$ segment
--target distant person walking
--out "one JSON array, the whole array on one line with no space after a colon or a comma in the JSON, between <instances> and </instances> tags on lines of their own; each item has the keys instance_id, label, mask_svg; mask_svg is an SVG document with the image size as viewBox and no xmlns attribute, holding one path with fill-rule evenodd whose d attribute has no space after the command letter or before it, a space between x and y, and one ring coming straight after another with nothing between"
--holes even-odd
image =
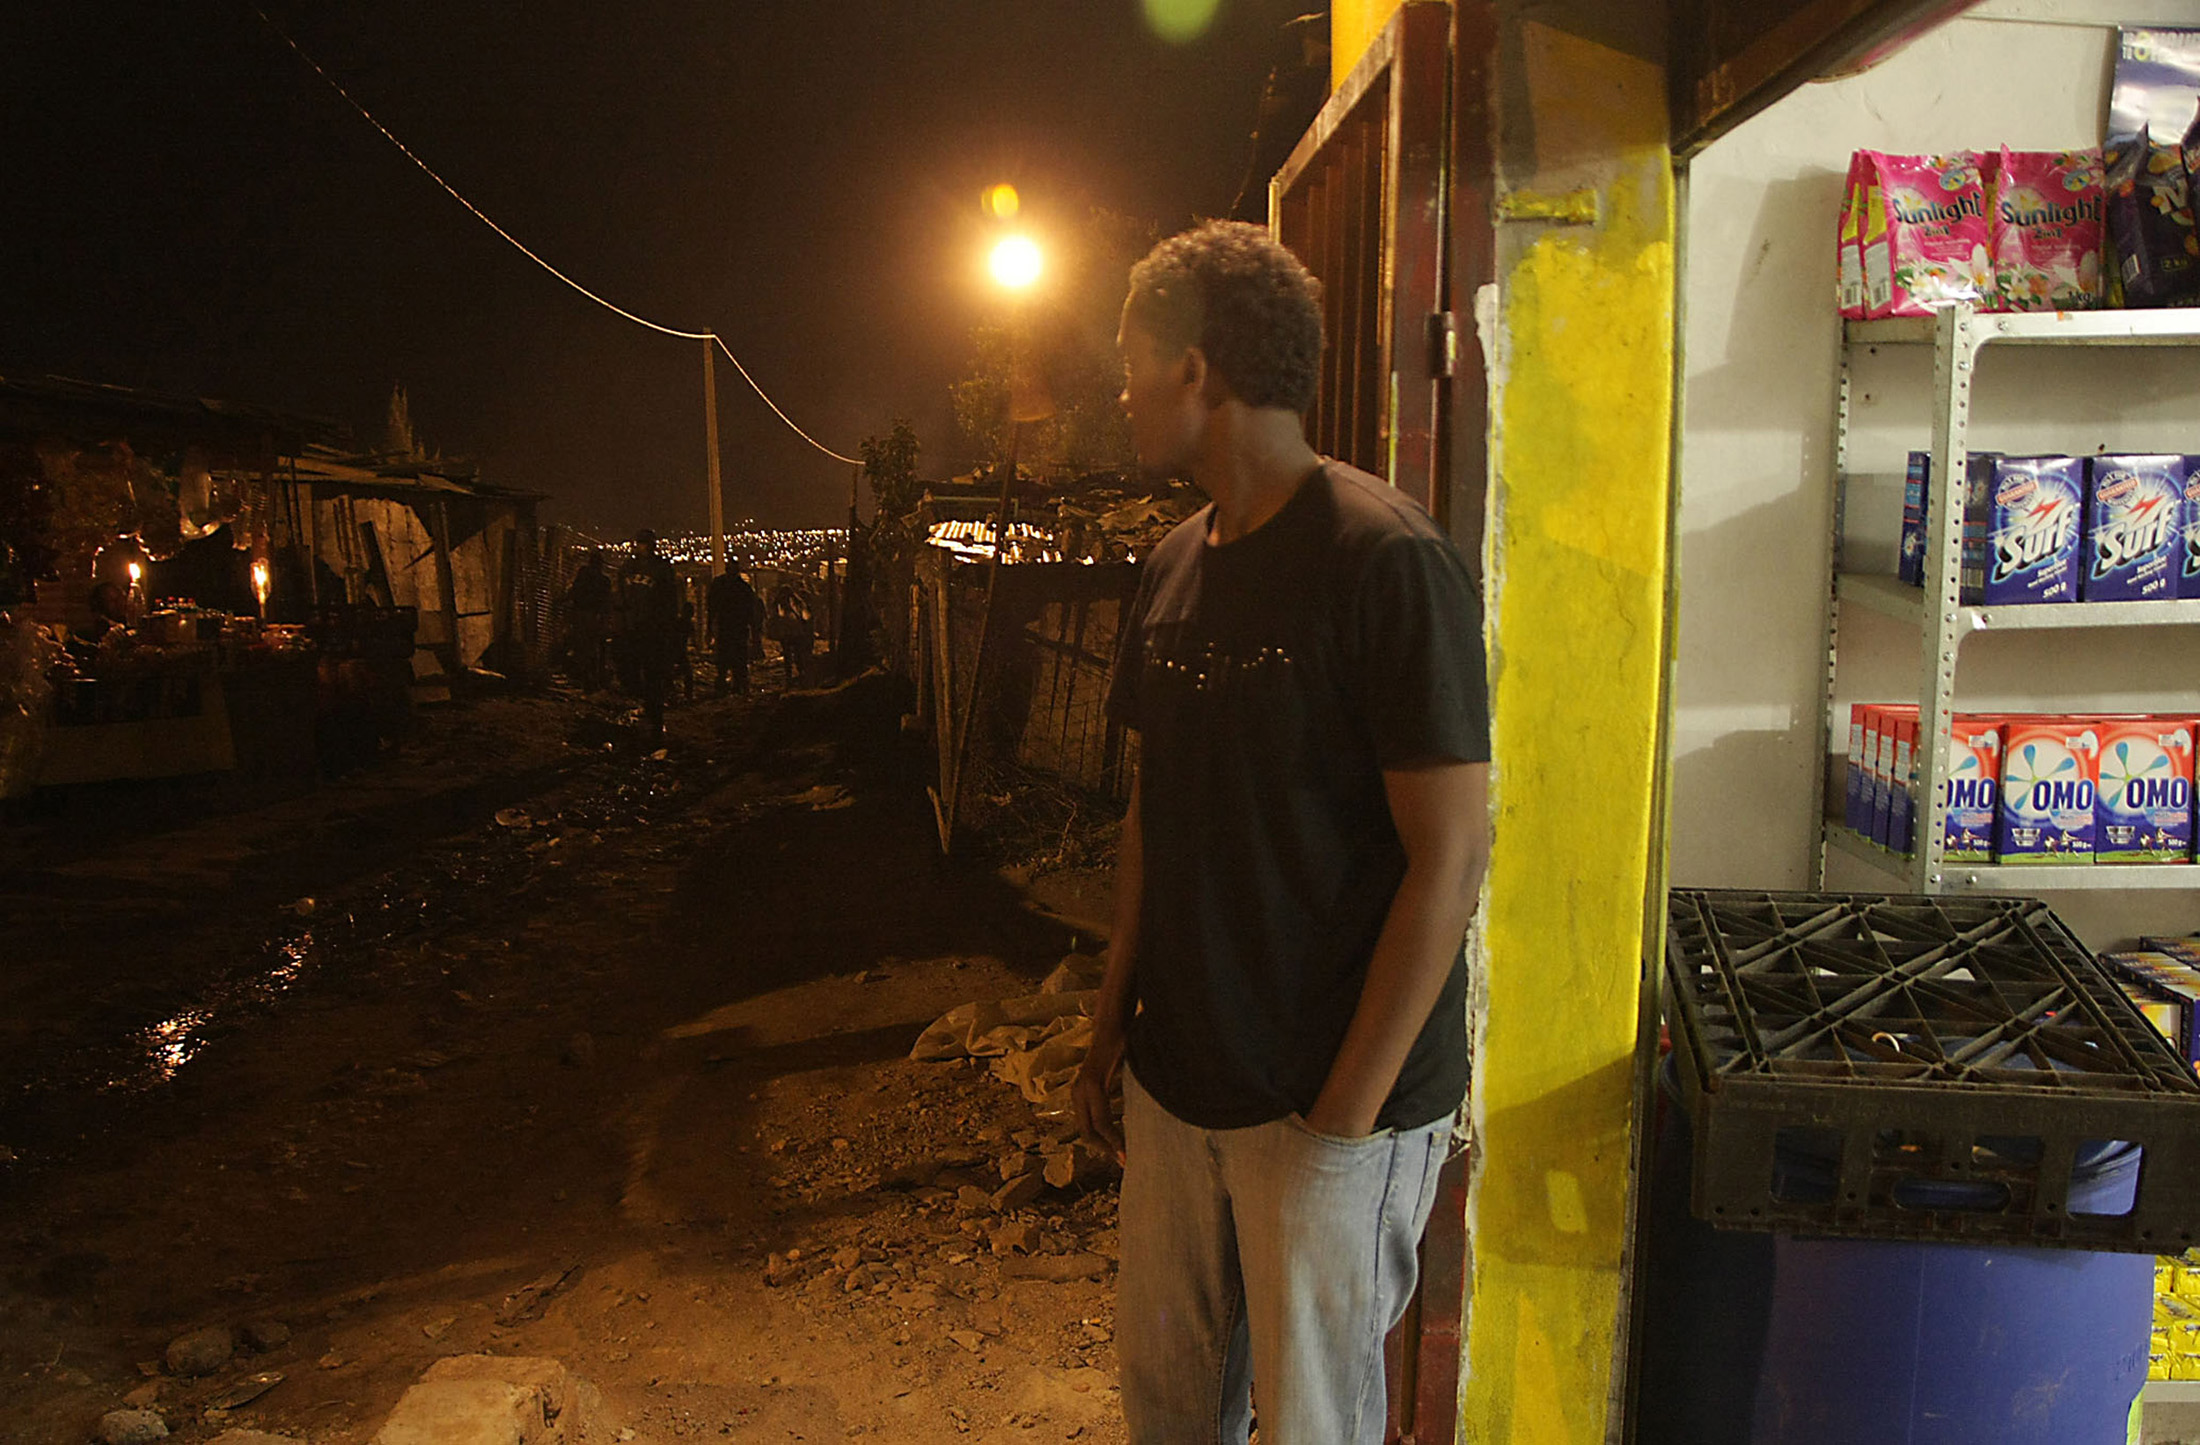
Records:
<instances>
[{"instance_id":1,"label":"distant person walking","mask_svg":"<svg viewBox=\"0 0 2200 1445\"><path fill-rule=\"evenodd\" d=\"M570 583L566 596L568 627L567 650L577 680L586 690L593 691L603 687L606 644L609 636L613 599L613 585L600 550L592 550Z\"/></svg>"},{"instance_id":2,"label":"distant person walking","mask_svg":"<svg viewBox=\"0 0 2200 1445\"><path fill-rule=\"evenodd\" d=\"M799 590L791 584L782 584L774 593L768 627L769 635L779 642L789 686L798 681L811 656L813 641L813 627L809 606Z\"/></svg>"},{"instance_id":3,"label":"distant person walking","mask_svg":"<svg viewBox=\"0 0 2200 1445\"><path fill-rule=\"evenodd\" d=\"M677 643L679 583L670 563L657 552L655 534L646 528L635 535L635 551L618 573L616 592L619 638L623 668L630 675L643 707L645 739L651 748L662 741L664 703L673 663L672 649Z\"/></svg>"},{"instance_id":4,"label":"distant person walking","mask_svg":"<svg viewBox=\"0 0 2200 1445\"><path fill-rule=\"evenodd\" d=\"M717 670L717 692L722 696L726 693L730 676L736 693L745 697L749 691L749 662L751 645L762 619L762 603L747 578L731 567L710 583L705 605L708 636Z\"/></svg>"}]
</instances>

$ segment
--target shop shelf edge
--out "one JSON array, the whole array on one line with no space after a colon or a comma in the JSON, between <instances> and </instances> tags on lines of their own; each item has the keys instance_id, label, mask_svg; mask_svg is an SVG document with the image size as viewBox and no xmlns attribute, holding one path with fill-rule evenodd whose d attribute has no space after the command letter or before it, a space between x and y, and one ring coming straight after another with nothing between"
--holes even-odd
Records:
<instances>
[{"instance_id":1,"label":"shop shelf edge","mask_svg":"<svg viewBox=\"0 0 2200 1445\"><path fill-rule=\"evenodd\" d=\"M2200 345L2200 308L2165 308L2152 310L2105 310L2062 312L1979 313L1973 319L1977 344L2130 346L2135 345ZM1935 340L1935 318L1928 316L1844 322L1844 338L1849 345L1930 344Z\"/></svg>"},{"instance_id":2,"label":"shop shelf edge","mask_svg":"<svg viewBox=\"0 0 2200 1445\"><path fill-rule=\"evenodd\" d=\"M1952 863L1943 865L1942 879L1936 888L1928 879L1928 891L1947 894L1982 893L2021 895L2073 891L2200 889L2200 868L2190 863L2046 865L2019 865ZM1906 885L1911 881L1914 857L1896 853L1861 836L1848 826L1828 821L1824 826L1825 842L1836 851L1861 860Z\"/></svg>"}]
</instances>

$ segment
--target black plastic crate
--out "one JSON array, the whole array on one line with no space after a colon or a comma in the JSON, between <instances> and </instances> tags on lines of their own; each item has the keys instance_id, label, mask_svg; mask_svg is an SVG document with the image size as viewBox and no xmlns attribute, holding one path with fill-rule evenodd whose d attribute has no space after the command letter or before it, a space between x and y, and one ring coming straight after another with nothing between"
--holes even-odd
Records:
<instances>
[{"instance_id":1,"label":"black plastic crate","mask_svg":"<svg viewBox=\"0 0 2200 1445\"><path fill-rule=\"evenodd\" d=\"M1665 958L1673 992L1668 1007L1681 1090L1693 1124L1692 1210L1713 1225L1831 1235L2176 1253L2200 1238L2200 1081L2053 913L2039 900L1673 890ZM2072 1213L2071 1192L2092 1159L2117 1140L2139 1147L2137 1194L2127 1214Z\"/></svg>"}]
</instances>

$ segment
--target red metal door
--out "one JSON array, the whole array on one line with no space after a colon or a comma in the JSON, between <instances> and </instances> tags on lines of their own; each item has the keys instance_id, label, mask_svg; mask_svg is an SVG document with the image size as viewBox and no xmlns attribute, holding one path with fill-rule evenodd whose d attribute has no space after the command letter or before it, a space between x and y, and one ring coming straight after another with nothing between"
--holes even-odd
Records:
<instances>
[{"instance_id":1,"label":"red metal door","mask_svg":"<svg viewBox=\"0 0 2200 1445\"><path fill-rule=\"evenodd\" d=\"M1431 3L1409 0L1331 98L1270 185L1270 228L1323 283L1328 351L1308 435L1318 450L1383 477L1428 508L1479 574L1486 472L1486 380L1473 327L1454 320L1495 273L1487 94L1496 27L1489 0ZM1421 1250L1420 1285L1400 1326L1385 1343L1390 1406L1386 1439L1400 1445L1451 1445L1456 1438L1467 1266L1465 1215L1468 1157L1460 1150L1447 1162Z\"/></svg>"}]
</instances>

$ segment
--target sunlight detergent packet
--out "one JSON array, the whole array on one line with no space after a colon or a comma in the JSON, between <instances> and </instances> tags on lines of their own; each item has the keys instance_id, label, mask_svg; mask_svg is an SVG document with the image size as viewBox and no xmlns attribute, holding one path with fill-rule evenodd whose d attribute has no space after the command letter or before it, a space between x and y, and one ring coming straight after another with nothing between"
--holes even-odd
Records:
<instances>
[{"instance_id":1,"label":"sunlight detergent packet","mask_svg":"<svg viewBox=\"0 0 2200 1445\"><path fill-rule=\"evenodd\" d=\"M2086 563L2079 594L2086 601L2164 600L2177 597L2184 550L2185 460L2181 455L2113 455L2088 458L2089 494L2086 506Z\"/></svg>"},{"instance_id":2,"label":"sunlight detergent packet","mask_svg":"<svg viewBox=\"0 0 2200 1445\"><path fill-rule=\"evenodd\" d=\"M1843 187L1837 230L1837 304L1840 316L1847 319L1862 319L1868 316L1861 249L1863 194L1862 178L1866 163L1862 151L1852 155Z\"/></svg>"},{"instance_id":3,"label":"sunlight detergent packet","mask_svg":"<svg viewBox=\"0 0 2200 1445\"><path fill-rule=\"evenodd\" d=\"M1993 862L1999 805L2003 728L1999 717L1958 714L1953 721L1944 841L1945 859L1950 862Z\"/></svg>"},{"instance_id":4,"label":"sunlight detergent packet","mask_svg":"<svg viewBox=\"0 0 2200 1445\"><path fill-rule=\"evenodd\" d=\"M1887 277L1885 306L1874 305L1873 315L1927 315L1958 303L1986 306L1992 295L1992 275L1984 182L1976 152L1957 152L1936 156L1897 156L1868 151L1867 198L1875 185L1884 209L1885 233L1862 243L1868 292L1880 273Z\"/></svg>"},{"instance_id":5,"label":"sunlight detergent packet","mask_svg":"<svg viewBox=\"0 0 2200 1445\"><path fill-rule=\"evenodd\" d=\"M1993 178L1989 239L1995 294L2001 308L2011 310L2069 310L2093 308L2101 303L2103 231L2102 153L2096 149L2059 152L2017 152L2003 147Z\"/></svg>"},{"instance_id":6,"label":"sunlight detergent packet","mask_svg":"<svg viewBox=\"0 0 2200 1445\"><path fill-rule=\"evenodd\" d=\"M2025 718L2010 720L2005 731L2002 761L2001 805L1997 825L1997 854L2002 865L2091 864L2095 845L2095 795L2097 787L2098 734L2084 719Z\"/></svg>"},{"instance_id":7,"label":"sunlight detergent packet","mask_svg":"<svg viewBox=\"0 0 2200 1445\"><path fill-rule=\"evenodd\" d=\"M2100 748L2097 766L2095 859L2100 863L2188 862L2192 852L2194 742L2191 721L2179 718L2120 718L2101 720L2097 729Z\"/></svg>"},{"instance_id":8,"label":"sunlight detergent packet","mask_svg":"<svg viewBox=\"0 0 2200 1445\"><path fill-rule=\"evenodd\" d=\"M2085 461L2077 457L2014 457L1974 453L1969 459L1966 482L1961 599L1965 605L2061 603L2077 600L2083 557L2080 544L2085 497Z\"/></svg>"},{"instance_id":9,"label":"sunlight detergent packet","mask_svg":"<svg viewBox=\"0 0 2200 1445\"><path fill-rule=\"evenodd\" d=\"M1930 493L1931 453L1924 451L1910 451L1907 458L1901 531L1898 558L1898 579L1910 585L1923 586L1926 568L1927 522Z\"/></svg>"}]
</instances>

